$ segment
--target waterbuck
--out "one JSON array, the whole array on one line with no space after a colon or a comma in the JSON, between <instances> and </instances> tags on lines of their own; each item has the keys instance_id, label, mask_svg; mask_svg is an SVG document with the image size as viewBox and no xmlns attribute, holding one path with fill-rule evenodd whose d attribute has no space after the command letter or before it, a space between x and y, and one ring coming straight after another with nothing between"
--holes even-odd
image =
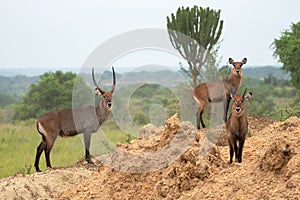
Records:
<instances>
[{"instance_id":1,"label":"waterbuck","mask_svg":"<svg viewBox=\"0 0 300 200\"><path fill-rule=\"evenodd\" d=\"M242 96L235 95L234 91L232 89L231 92L231 97L233 101L232 106L232 111L226 123L227 137L230 150L230 164L232 163L233 155L235 154L236 161L237 160L240 164L242 161L242 153L245 140L247 132L248 132L248 124L246 110L244 102L252 97L252 93L250 91L247 95L246 93L246 88Z\"/></svg>"},{"instance_id":2,"label":"waterbuck","mask_svg":"<svg viewBox=\"0 0 300 200\"><path fill-rule=\"evenodd\" d=\"M85 154L85 158L88 163L93 163L91 159L89 150L90 146L91 134L99 130L100 126L107 120L111 112L112 108L112 98L116 83L114 68L112 68L113 76L113 82L112 91L106 92L99 87L95 79L94 74L94 69L92 69L92 77L95 87L96 95L100 96L102 97L98 106L97 107L91 106L73 109L59 110L54 111L46 113L45 115L38 119L36 124L38 132L42 135L42 140L37 149L36 157L34 166L37 172L40 172L39 163L40 157L43 151L45 152L46 164L48 168L51 168L50 157L50 152L58 135L64 137L74 136L82 133L84 134Z\"/></svg>"},{"instance_id":3,"label":"waterbuck","mask_svg":"<svg viewBox=\"0 0 300 200\"><path fill-rule=\"evenodd\" d=\"M225 123L227 120L227 114L230 101L230 87L233 87L235 93L239 89L242 84L242 68L243 64L246 64L247 60L245 57L241 62L236 62L231 58L229 58L229 63L233 65L231 72L231 78L217 81L213 82L203 83L196 87L193 91L193 97L198 105L198 109L196 114L197 124L197 128L200 129L200 121L203 128L206 127L203 120L202 115L206 106L210 102L223 102L224 108L224 113L223 118Z\"/></svg>"}]
</instances>

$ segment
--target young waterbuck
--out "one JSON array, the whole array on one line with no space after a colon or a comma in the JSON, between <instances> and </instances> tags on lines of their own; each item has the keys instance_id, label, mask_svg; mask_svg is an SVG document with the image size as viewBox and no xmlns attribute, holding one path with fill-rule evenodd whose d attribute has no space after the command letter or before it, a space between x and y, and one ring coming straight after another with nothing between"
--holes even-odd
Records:
<instances>
[{"instance_id":1,"label":"young waterbuck","mask_svg":"<svg viewBox=\"0 0 300 200\"><path fill-rule=\"evenodd\" d=\"M82 133L84 134L85 154L85 158L88 163L93 163L91 159L89 150L90 146L91 134L97 131L104 122L106 121L110 114L112 109L112 98L116 83L114 68L112 68L113 76L113 82L112 91L106 92L99 87L95 79L94 74L94 69L92 69L92 78L96 88L95 89L97 95L102 97L98 106L96 107L91 106L80 108L72 109L60 110L49 112L37 120L37 128L38 132L42 135L42 140L37 149L37 151L34 166L37 172L41 171L39 167L39 163L40 157L43 151L45 152L46 164L48 168L51 168L50 157L50 152L58 135L64 137L74 136Z\"/></svg>"},{"instance_id":2,"label":"young waterbuck","mask_svg":"<svg viewBox=\"0 0 300 200\"><path fill-rule=\"evenodd\" d=\"M234 93L238 90L242 84L242 68L243 64L246 64L247 60L245 57L241 62L236 62L231 58L229 58L229 63L233 65L231 72L231 78L217 81L213 82L203 83L196 87L193 91L193 97L198 105L198 109L196 114L197 124L197 128L200 129L200 121L203 128L206 127L203 120L202 115L206 106L210 102L223 102L224 108L224 113L223 118L225 123L227 120L227 114L230 101L230 87L233 87Z\"/></svg>"},{"instance_id":3,"label":"young waterbuck","mask_svg":"<svg viewBox=\"0 0 300 200\"><path fill-rule=\"evenodd\" d=\"M245 104L245 100L249 100L252 96L252 94L250 91L247 95L246 93L246 88L242 96L235 95L234 91L232 89L231 93L231 97L233 100L232 106L232 110L227 122L226 123L227 136L228 142L230 149L230 164L232 163L233 155L235 154L236 161L237 160L240 164L242 161L242 155L243 147L248 129L248 124L246 111Z\"/></svg>"}]
</instances>

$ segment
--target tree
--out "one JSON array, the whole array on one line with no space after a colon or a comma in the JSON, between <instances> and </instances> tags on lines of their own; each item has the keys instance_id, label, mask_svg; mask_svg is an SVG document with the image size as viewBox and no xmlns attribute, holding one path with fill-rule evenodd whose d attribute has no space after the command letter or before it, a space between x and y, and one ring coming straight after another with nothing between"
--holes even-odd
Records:
<instances>
[{"instance_id":1,"label":"tree","mask_svg":"<svg viewBox=\"0 0 300 200\"><path fill-rule=\"evenodd\" d=\"M223 20L220 21L220 10L216 11L209 8L204 8L196 6L190 9L189 7L186 8L182 7L177 9L176 16L172 13L170 18L167 16L167 25L168 29L169 37L174 48L179 51L182 57L187 60L189 66L188 70L181 66L181 69L191 77L193 86L196 87L197 85L199 75L201 79L202 74L201 70L203 66L210 66L209 62L215 62L215 54L212 54L213 49L218 42L221 35L222 30L223 26Z\"/></svg>"},{"instance_id":2,"label":"tree","mask_svg":"<svg viewBox=\"0 0 300 200\"><path fill-rule=\"evenodd\" d=\"M295 88L296 87L299 91L300 89L300 22L293 24L292 23L291 30L287 30L282 33L279 39L275 39L272 45L274 49L274 56L278 58L279 62L283 63L283 70L291 73L291 81Z\"/></svg>"},{"instance_id":3,"label":"tree","mask_svg":"<svg viewBox=\"0 0 300 200\"><path fill-rule=\"evenodd\" d=\"M41 80L36 84L31 85L28 93L23 98L21 103L16 106L14 119L23 120L31 118L37 118L50 111L55 110L63 109L72 108L72 100L73 86L76 80L82 82L82 89L80 89L81 94L80 98L83 98L83 100L91 96L91 90L87 86L82 78L71 72L62 73L61 71L58 71L54 73L47 73L43 74L40 78Z\"/></svg>"},{"instance_id":4,"label":"tree","mask_svg":"<svg viewBox=\"0 0 300 200\"><path fill-rule=\"evenodd\" d=\"M219 70L220 76L221 74L222 79L230 78L231 76L231 67L229 65L226 65L222 66Z\"/></svg>"},{"instance_id":5,"label":"tree","mask_svg":"<svg viewBox=\"0 0 300 200\"><path fill-rule=\"evenodd\" d=\"M10 95L6 94L0 92L0 108L4 108L10 105L18 102L18 98L15 97Z\"/></svg>"},{"instance_id":6,"label":"tree","mask_svg":"<svg viewBox=\"0 0 300 200\"><path fill-rule=\"evenodd\" d=\"M149 123L150 123L150 121L149 117L144 115L143 113L139 112L138 113L134 115L133 120L137 125L145 125Z\"/></svg>"}]
</instances>

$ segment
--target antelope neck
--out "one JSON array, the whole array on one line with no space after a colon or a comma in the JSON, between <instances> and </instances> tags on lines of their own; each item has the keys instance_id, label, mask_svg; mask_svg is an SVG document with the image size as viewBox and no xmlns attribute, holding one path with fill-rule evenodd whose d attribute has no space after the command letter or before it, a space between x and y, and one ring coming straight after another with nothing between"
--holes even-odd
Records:
<instances>
[{"instance_id":1,"label":"antelope neck","mask_svg":"<svg viewBox=\"0 0 300 200\"><path fill-rule=\"evenodd\" d=\"M239 88L242 84L242 80L241 76L236 76L238 77L233 77L232 80L232 84L233 88Z\"/></svg>"}]
</instances>

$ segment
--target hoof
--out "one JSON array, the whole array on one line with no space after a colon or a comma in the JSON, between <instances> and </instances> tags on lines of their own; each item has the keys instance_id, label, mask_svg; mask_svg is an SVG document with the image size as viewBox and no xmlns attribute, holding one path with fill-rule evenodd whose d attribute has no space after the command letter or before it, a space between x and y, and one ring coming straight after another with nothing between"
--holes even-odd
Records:
<instances>
[{"instance_id":1,"label":"hoof","mask_svg":"<svg viewBox=\"0 0 300 200\"><path fill-rule=\"evenodd\" d=\"M38 168L40 167L36 167L36 172L40 172L42 171Z\"/></svg>"},{"instance_id":2,"label":"hoof","mask_svg":"<svg viewBox=\"0 0 300 200\"><path fill-rule=\"evenodd\" d=\"M94 162L89 158L90 159L86 159L86 161L90 164L94 164Z\"/></svg>"}]
</instances>

